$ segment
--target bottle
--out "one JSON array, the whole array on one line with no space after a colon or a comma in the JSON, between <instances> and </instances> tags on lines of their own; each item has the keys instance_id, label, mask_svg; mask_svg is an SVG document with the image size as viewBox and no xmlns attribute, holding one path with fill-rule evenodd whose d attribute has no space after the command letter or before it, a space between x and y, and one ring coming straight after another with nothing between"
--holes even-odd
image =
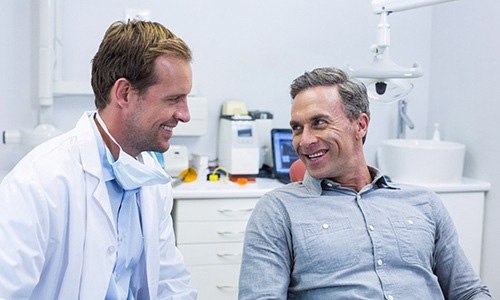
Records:
<instances>
[{"instance_id":1,"label":"bottle","mask_svg":"<svg viewBox=\"0 0 500 300\"><path fill-rule=\"evenodd\" d=\"M439 128L439 123L435 123L434 126L434 130L432 138L433 141L439 141L441 140Z\"/></svg>"}]
</instances>

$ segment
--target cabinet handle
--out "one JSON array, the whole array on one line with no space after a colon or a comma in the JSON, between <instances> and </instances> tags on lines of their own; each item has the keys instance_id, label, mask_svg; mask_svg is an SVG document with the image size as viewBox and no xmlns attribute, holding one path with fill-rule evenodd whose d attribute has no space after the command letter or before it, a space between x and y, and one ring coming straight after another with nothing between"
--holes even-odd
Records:
<instances>
[{"instance_id":1,"label":"cabinet handle","mask_svg":"<svg viewBox=\"0 0 500 300\"><path fill-rule=\"evenodd\" d=\"M231 290L238 289L238 286L230 285L216 285L217 289L227 290Z\"/></svg>"},{"instance_id":2,"label":"cabinet handle","mask_svg":"<svg viewBox=\"0 0 500 300\"><path fill-rule=\"evenodd\" d=\"M216 255L220 257L234 257L239 256L237 257L241 256L241 253L217 253Z\"/></svg>"},{"instance_id":3,"label":"cabinet handle","mask_svg":"<svg viewBox=\"0 0 500 300\"><path fill-rule=\"evenodd\" d=\"M227 236L238 235L242 235L246 232L244 231L217 231L217 235L218 234L222 236Z\"/></svg>"},{"instance_id":4,"label":"cabinet handle","mask_svg":"<svg viewBox=\"0 0 500 300\"><path fill-rule=\"evenodd\" d=\"M229 209L221 208L223 209L218 209L218 212L223 213L237 213L250 212L254 209L252 208L233 209Z\"/></svg>"}]
</instances>

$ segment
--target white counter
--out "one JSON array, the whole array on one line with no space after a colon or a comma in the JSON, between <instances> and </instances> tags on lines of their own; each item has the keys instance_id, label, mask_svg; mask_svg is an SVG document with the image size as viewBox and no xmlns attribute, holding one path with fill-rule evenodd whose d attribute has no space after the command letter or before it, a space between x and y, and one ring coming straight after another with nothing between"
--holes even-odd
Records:
<instances>
[{"instance_id":1,"label":"white counter","mask_svg":"<svg viewBox=\"0 0 500 300\"><path fill-rule=\"evenodd\" d=\"M209 182L209 181L200 180L190 183L182 183L174 189L174 198L180 199L185 198L223 198L233 196L235 192L242 197L258 197L264 193L283 185L283 184L273 179L257 178L256 182L252 182L242 185L228 181ZM425 186L438 193L459 192L474 192L478 191L487 192L491 188L491 184L487 182L464 177L460 183L427 185ZM0 182L8 172L7 170L0 170Z\"/></svg>"},{"instance_id":2,"label":"white counter","mask_svg":"<svg viewBox=\"0 0 500 300\"><path fill-rule=\"evenodd\" d=\"M486 192L491 188L491 184L488 182L478 180L465 177L463 177L461 182L444 184L426 184L425 186L430 189L437 193L463 192Z\"/></svg>"},{"instance_id":3,"label":"white counter","mask_svg":"<svg viewBox=\"0 0 500 300\"><path fill-rule=\"evenodd\" d=\"M174 198L178 199L191 198L225 198L237 196L240 197L259 197L263 194L275 188L284 185L275 179L257 178L255 182L250 182L244 185L240 185L236 183L228 181L208 182L210 181L200 180L189 183L183 183L173 189ZM471 192L487 192L491 187L490 183L482 181L464 177L460 183L427 185L425 186L438 193Z\"/></svg>"},{"instance_id":4,"label":"white counter","mask_svg":"<svg viewBox=\"0 0 500 300\"><path fill-rule=\"evenodd\" d=\"M226 181L222 180L215 182L211 182L204 180L200 180L189 183L183 183L173 189L174 199L184 199L189 198L193 199L201 198L206 199L239 197L237 198L249 198L260 197L265 193L275 188L284 185L275 179L257 178L255 182L249 182L243 185L238 184L227 180Z\"/></svg>"}]
</instances>

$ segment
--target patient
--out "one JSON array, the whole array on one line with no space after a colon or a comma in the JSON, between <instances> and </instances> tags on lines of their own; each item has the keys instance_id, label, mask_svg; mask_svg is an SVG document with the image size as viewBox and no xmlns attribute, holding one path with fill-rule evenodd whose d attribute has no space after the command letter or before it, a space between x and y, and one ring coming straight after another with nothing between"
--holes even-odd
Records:
<instances>
[{"instance_id":1,"label":"patient","mask_svg":"<svg viewBox=\"0 0 500 300\"><path fill-rule=\"evenodd\" d=\"M390 183L378 170L366 164L363 149L370 119L366 87L337 68L319 68L298 77L291 85L292 104L290 125L293 131L293 145L307 170L303 182L296 182L277 189L263 196L255 208L247 226L240 278L239 299L482 299L491 299L488 289L474 272L458 242L458 237L451 219L437 195L424 188Z\"/></svg>"}]
</instances>

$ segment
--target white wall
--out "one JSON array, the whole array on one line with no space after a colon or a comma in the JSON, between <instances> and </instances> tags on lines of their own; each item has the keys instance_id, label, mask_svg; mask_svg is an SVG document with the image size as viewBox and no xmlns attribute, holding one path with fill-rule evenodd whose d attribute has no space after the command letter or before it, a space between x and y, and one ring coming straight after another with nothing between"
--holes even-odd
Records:
<instances>
[{"instance_id":1,"label":"white wall","mask_svg":"<svg viewBox=\"0 0 500 300\"><path fill-rule=\"evenodd\" d=\"M139 1L102 1L98 0L78 1L61 1L62 19L62 59L57 65L62 65L61 80L90 82L90 62L106 29L114 20L123 19L127 8L146 9L151 10L151 18L168 26L189 44L195 54L193 63L195 92L209 99L209 115L208 134L200 138L174 138L172 142L186 144L196 153L208 155L211 160L216 158L217 121L222 102L231 99L243 99L250 110L258 109L272 112L275 116L274 127L288 127L289 109L289 85L292 80L306 70L321 66L336 65L366 66L373 60L368 48L375 42L378 19L372 12L369 1L331 0L309 1L304 0L284 1L235 1L231 0L211 1L167 1L161 0ZM30 106L29 91L36 82L25 81L35 70L28 62L30 53L26 46L20 53L11 42L6 42L1 54L5 61L2 65L7 70L16 70L19 75L1 83L15 90L0 97L0 129L33 126L36 121L35 109ZM405 67L417 62L429 70L430 24L431 8L391 15L389 21L392 26L392 41L391 54L394 60ZM19 28L19 24L34 22L30 17L29 10L36 10L36 1L1 0L5 8L1 13L11 20L12 27L3 27L1 33L10 37L6 41L19 41L29 46L32 39L31 34L37 35L36 22L32 27L32 33L27 26ZM374 105L370 135L366 146L368 159L373 163L375 150L380 140L395 135L395 121L396 105ZM83 110L93 108L93 96L56 98L54 105L54 122L61 129L66 130L72 127ZM415 81L416 87L410 97L409 112L417 127L410 135L424 136L426 132L427 97L429 83L428 76ZM418 30L420 34L416 36L407 34ZM14 100L22 104L11 107ZM5 146L0 145L0 151L5 151Z\"/></svg>"},{"instance_id":2,"label":"white wall","mask_svg":"<svg viewBox=\"0 0 500 300\"><path fill-rule=\"evenodd\" d=\"M497 152L500 147L500 132L498 128L498 118L500 111L500 61L499 56L500 40L499 36L500 28L500 0L461 0L446 8L436 7L433 17L430 100L429 122L439 122L445 139L463 142L467 147L464 175L490 182L492 187L486 198L484 245L482 265L482 276L494 295L500 295L500 277L498 273L500 266L500 241L498 237L500 230L500 157Z\"/></svg>"},{"instance_id":3,"label":"white wall","mask_svg":"<svg viewBox=\"0 0 500 300\"><path fill-rule=\"evenodd\" d=\"M33 109L32 98L32 76L30 71L32 62L31 39L31 6L29 1L0 0L0 18L3 24L0 28L0 35L3 39L0 43L0 65L2 69L0 73L0 132L6 129L13 129L23 127L32 127L35 123L35 119L36 115ZM20 158L22 154L17 146L2 145L0 135L0 170L10 167Z\"/></svg>"}]
</instances>

